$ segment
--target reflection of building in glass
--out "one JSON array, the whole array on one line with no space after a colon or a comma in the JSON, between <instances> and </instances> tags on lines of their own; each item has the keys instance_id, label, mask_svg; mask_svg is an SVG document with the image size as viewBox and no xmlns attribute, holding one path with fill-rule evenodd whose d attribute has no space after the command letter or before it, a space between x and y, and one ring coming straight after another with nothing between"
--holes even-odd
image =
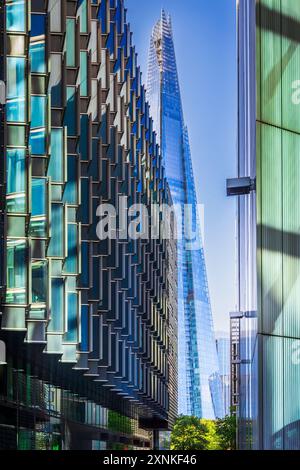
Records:
<instances>
[{"instance_id":1,"label":"reflection of building in glass","mask_svg":"<svg viewBox=\"0 0 300 470\"><path fill-rule=\"evenodd\" d=\"M161 145L163 161L165 166L167 179L170 186L173 202L183 211L184 204L190 204L192 225L195 236L193 250L189 250L191 243L178 222L178 231L180 237L178 244L178 275L179 367L179 413L211 418L222 415L219 370L208 287L204 254L196 206L197 202L187 128L185 127L183 115L170 16L163 11L161 18L154 27L150 43L147 94L156 132Z\"/></svg>"},{"instance_id":2,"label":"reflection of building in glass","mask_svg":"<svg viewBox=\"0 0 300 470\"><path fill-rule=\"evenodd\" d=\"M151 445L149 430L169 429L177 413L177 297L176 246L174 240L99 240L96 234L97 208L102 202L117 205L119 195L128 196L128 205L143 203L148 207L154 202L170 204L171 200L145 96L123 4L120 0L81 0L17 1L7 0L0 12L2 55L1 79L7 83L7 105L1 115L0 223L1 235L1 261L0 338L6 345L6 365L0 365L0 448L39 449L143 448Z\"/></svg>"},{"instance_id":3,"label":"reflection of building in glass","mask_svg":"<svg viewBox=\"0 0 300 470\"><path fill-rule=\"evenodd\" d=\"M230 338L228 334L219 332L217 335L217 349L219 361L220 374L222 395L222 401L224 408L224 415L229 415L231 403L230 402Z\"/></svg>"},{"instance_id":4,"label":"reflection of building in glass","mask_svg":"<svg viewBox=\"0 0 300 470\"><path fill-rule=\"evenodd\" d=\"M292 0L279 1L261 0L254 2L240 0L238 8L239 76L239 177L256 178L256 191L239 198L239 310L244 313L241 322L241 358L239 410L239 448L280 449L300 449L300 408L299 404L300 370L298 356L300 345L300 257L299 242L300 212L299 208L300 194L300 114L295 95L298 89L300 54L300 3Z\"/></svg>"}]
</instances>

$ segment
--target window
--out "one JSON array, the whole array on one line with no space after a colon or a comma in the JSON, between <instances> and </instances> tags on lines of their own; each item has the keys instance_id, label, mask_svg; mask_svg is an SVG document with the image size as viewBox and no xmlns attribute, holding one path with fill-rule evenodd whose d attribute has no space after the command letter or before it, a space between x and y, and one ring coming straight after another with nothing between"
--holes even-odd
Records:
<instances>
[{"instance_id":1,"label":"window","mask_svg":"<svg viewBox=\"0 0 300 470\"><path fill-rule=\"evenodd\" d=\"M67 127L68 132L68 136L72 136L76 135L76 128L77 130L76 121L76 91L75 93L76 88L72 86L68 86L70 87L67 87L67 103L64 120L64 123Z\"/></svg>"},{"instance_id":2,"label":"window","mask_svg":"<svg viewBox=\"0 0 300 470\"><path fill-rule=\"evenodd\" d=\"M63 182L64 178L64 143L63 128L53 128L51 131L51 155L48 170L48 174L52 179L53 182Z\"/></svg>"},{"instance_id":3,"label":"window","mask_svg":"<svg viewBox=\"0 0 300 470\"><path fill-rule=\"evenodd\" d=\"M61 32L61 20L62 16L61 9L61 0L49 0L48 5L48 10L50 13L50 31L53 32Z\"/></svg>"},{"instance_id":4,"label":"window","mask_svg":"<svg viewBox=\"0 0 300 470\"><path fill-rule=\"evenodd\" d=\"M51 320L48 327L48 331L53 332L62 332L64 329L64 283L63 279L59 278L53 278L51 282L51 313L50 311Z\"/></svg>"},{"instance_id":5,"label":"window","mask_svg":"<svg viewBox=\"0 0 300 470\"><path fill-rule=\"evenodd\" d=\"M76 45L75 34L75 19L69 18L67 18L66 23L66 65L70 67L75 67L76 65L76 58L75 49Z\"/></svg>"},{"instance_id":6,"label":"window","mask_svg":"<svg viewBox=\"0 0 300 470\"><path fill-rule=\"evenodd\" d=\"M46 237L46 211L47 206L46 183L46 179L42 178L32 178L32 207L31 211L30 232L30 236L41 237Z\"/></svg>"},{"instance_id":7,"label":"window","mask_svg":"<svg viewBox=\"0 0 300 470\"><path fill-rule=\"evenodd\" d=\"M46 106L47 102L45 96L32 96L31 99L31 129L45 127L46 117Z\"/></svg>"},{"instance_id":8,"label":"window","mask_svg":"<svg viewBox=\"0 0 300 470\"><path fill-rule=\"evenodd\" d=\"M51 105L54 107L61 107L62 103L62 59L60 54L51 53L50 57L50 61L51 65L50 69L51 71L49 78L49 91L51 94Z\"/></svg>"},{"instance_id":9,"label":"window","mask_svg":"<svg viewBox=\"0 0 300 470\"><path fill-rule=\"evenodd\" d=\"M51 237L47 254L47 256L57 258L64 258L64 212L62 204L57 204L53 203L51 206L51 218L50 216L51 224Z\"/></svg>"},{"instance_id":10,"label":"window","mask_svg":"<svg viewBox=\"0 0 300 470\"><path fill-rule=\"evenodd\" d=\"M65 186L64 195L64 202L68 203L69 204L77 204L78 202L77 179L77 160L76 156L70 155L68 156L67 171L68 176L67 181Z\"/></svg>"},{"instance_id":11,"label":"window","mask_svg":"<svg viewBox=\"0 0 300 470\"><path fill-rule=\"evenodd\" d=\"M87 78L88 72L88 53L85 51L81 51L80 54L80 95L83 96L87 96L88 94L88 82Z\"/></svg>"},{"instance_id":12,"label":"window","mask_svg":"<svg viewBox=\"0 0 300 470\"><path fill-rule=\"evenodd\" d=\"M83 33L87 33L88 31L88 17L87 4L87 0L79 0L78 5L79 3L78 13L80 20L80 32Z\"/></svg>"},{"instance_id":13,"label":"window","mask_svg":"<svg viewBox=\"0 0 300 470\"><path fill-rule=\"evenodd\" d=\"M64 271L67 273L71 274L75 274L78 272L77 251L78 236L77 231L77 225L75 224L68 224L67 233L67 245L68 247L67 256L64 267Z\"/></svg>"},{"instance_id":14,"label":"window","mask_svg":"<svg viewBox=\"0 0 300 470\"><path fill-rule=\"evenodd\" d=\"M25 78L25 59L17 57L7 57L7 104L6 108L7 116L7 121L12 122L25 122L25 93L26 89Z\"/></svg>"},{"instance_id":15,"label":"window","mask_svg":"<svg viewBox=\"0 0 300 470\"><path fill-rule=\"evenodd\" d=\"M65 336L65 340L68 341L73 342L77 342L78 338L77 331L78 330L77 323L78 298L76 293L71 292L67 294L67 305L68 309L67 316L68 319L67 324L67 332Z\"/></svg>"},{"instance_id":16,"label":"window","mask_svg":"<svg viewBox=\"0 0 300 470\"><path fill-rule=\"evenodd\" d=\"M46 303L47 297L47 279L48 281L47 272L47 260L40 260L38 261L33 261L31 265L32 269L32 303Z\"/></svg>"},{"instance_id":17,"label":"window","mask_svg":"<svg viewBox=\"0 0 300 470\"><path fill-rule=\"evenodd\" d=\"M46 21L46 16L42 14L31 14L31 23L30 40L29 53L31 61L31 71L37 73L46 73L45 48L45 43Z\"/></svg>"},{"instance_id":18,"label":"window","mask_svg":"<svg viewBox=\"0 0 300 470\"><path fill-rule=\"evenodd\" d=\"M88 115L85 114L80 116L80 148L81 160L88 160L89 156L88 157L89 139L89 119Z\"/></svg>"},{"instance_id":19,"label":"window","mask_svg":"<svg viewBox=\"0 0 300 470\"><path fill-rule=\"evenodd\" d=\"M8 0L6 6L6 27L7 31L14 31L25 32L26 24L26 15L25 0Z\"/></svg>"},{"instance_id":20,"label":"window","mask_svg":"<svg viewBox=\"0 0 300 470\"><path fill-rule=\"evenodd\" d=\"M26 242L23 240L7 240L7 280L6 303L17 304L26 304L26 265L27 267L26 258Z\"/></svg>"},{"instance_id":21,"label":"window","mask_svg":"<svg viewBox=\"0 0 300 470\"><path fill-rule=\"evenodd\" d=\"M7 187L6 204L8 212L15 212L22 213L26 212L26 200L25 196L26 184L26 154L24 149L7 149Z\"/></svg>"}]
</instances>

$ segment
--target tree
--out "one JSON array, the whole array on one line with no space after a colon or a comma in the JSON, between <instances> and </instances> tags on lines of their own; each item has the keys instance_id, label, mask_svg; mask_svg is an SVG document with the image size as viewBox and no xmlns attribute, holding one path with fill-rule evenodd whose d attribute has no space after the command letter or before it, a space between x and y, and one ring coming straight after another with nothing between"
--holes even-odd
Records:
<instances>
[{"instance_id":1,"label":"tree","mask_svg":"<svg viewBox=\"0 0 300 470\"><path fill-rule=\"evenodd\" d=\"M222 419L218 419L216 423L217 433L219 437L221 448L224 450L236 450L236 429L237 431L236 422L236 415L226 416L226 417Z\"/></svg>"},{"instance_id":2,"label":"tree","mask_svg":"<svg viewBox=\"0 0 300 470\"><path fill-rule=\"evenodd\" d=\"M171 450L236 450L236 420L235 416L226 416L225 418L214 421L212 420L202 419L192 416L180 416L175 423L171 436Z\"/></svg>"},{"instance_id":3,"label":"tree","mask_svg":"<svg viewBox=\"0 0 300 470\"><path fill-rule=\"evenodd\" d=\"M215 422L208 420L201 419L191 416L180 416L177 420L171 434L171 450L216 450L220 448Z\"/></svg>"}]
</instances>

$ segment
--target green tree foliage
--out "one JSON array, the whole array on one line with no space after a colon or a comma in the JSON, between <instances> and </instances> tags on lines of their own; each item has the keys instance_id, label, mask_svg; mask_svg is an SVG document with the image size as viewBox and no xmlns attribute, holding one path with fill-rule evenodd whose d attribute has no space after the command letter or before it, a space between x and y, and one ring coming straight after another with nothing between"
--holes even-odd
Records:
<instances>
[{"instance_id":1,"label":"green tree foliage","mask_svg":"<svg viewBox=\"0 0 300 470\"><path fill-rule=\"evenodd\" d=\"M236 416L232 415L230 416L226 416L225 418L217 420L216 425L221 447L224 450L236 450Z\"/></svg>"},{"instance_id":2,"label":"green tree foliage","mask_svg":"<svg viewBox=\"0 0 300 470\"><path fill-rule=\"evenodd\" d=\"M180 416L177 420L171 434L171 450L235 450L235 437L236 431L235 416L228 416L223 419L220 419L216 421L201 419L191 416Z\"/></svg>"}]
</instances>

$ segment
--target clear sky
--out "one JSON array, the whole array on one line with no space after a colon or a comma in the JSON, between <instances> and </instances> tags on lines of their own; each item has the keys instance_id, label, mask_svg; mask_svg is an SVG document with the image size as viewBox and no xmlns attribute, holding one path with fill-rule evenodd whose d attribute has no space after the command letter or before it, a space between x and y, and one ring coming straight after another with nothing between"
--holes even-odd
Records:
<instances>
[{"instance_id":1,"label":"clear sky","mask_svg":"<svg viewBox=\"0 0 300 470\"><path fill-rule=\"evenodd\" d=\"M204 232L206 261L214 321L216 330L229 330L229 312L235 310L235 224L236 200L226 198L226 178L236 176L236 116L237 112L236 97L237 76L236 67L236 0L124 0L128 10L127 19L129 20L145 83L146 79L149 39L153 25L159 19L161 8L171 13L179 77L185 120L189 130L195 180L198 196L198 202L204 204L205 216Z\"/></svg>"}]
</instances>

